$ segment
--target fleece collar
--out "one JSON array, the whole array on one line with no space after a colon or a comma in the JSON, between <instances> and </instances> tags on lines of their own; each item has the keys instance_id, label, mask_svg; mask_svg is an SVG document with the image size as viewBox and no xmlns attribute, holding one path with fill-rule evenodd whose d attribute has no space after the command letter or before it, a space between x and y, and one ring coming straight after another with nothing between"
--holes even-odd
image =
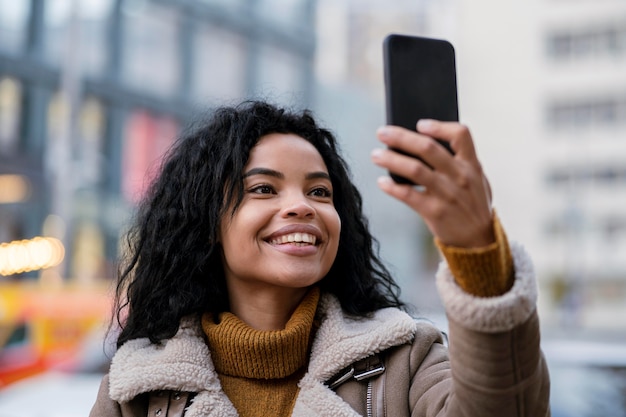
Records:
<instances>
[{"instance_id":1,"label":"fleece collar","mask_svg":"<svg viewBox=\"0 0 626 417\"><path fill-rule=\"evenodd\" d=\"M112 399L119 402L128 402L141 393L166 389L198 393L186 412L186 416L237 416L236 411L222 390L207 346L204 340L199 317L188 317L183 320L177 334L160 345L153 344L146 338L132 340L124 344L114 356L109 373L109 392ZM319 311L321 322L313 344L309 369L299 384L300 392L294 410L293 416L333 415L338 416L355 416L354 411L323 383L347 366L375 352L408 342L415 336L416 322L408 315L396 309L384 309L373 313L371 318L363 319L349 317L344 314L337 299L333 295L324 294L320 300Z\"/></svg>"},{"instance_id":2,"label":"fleece collar","mask_svg":"<svg viewBox=\"0 0 626 417\"><path fill-rule=\"evenodd\" d=\"M314 340L308 372L299 383L300 391L295 404L292 416L318 416L353 417L361 416L324 383L344 368L359 360L392 347L410 342L414 338L418 323L408 315L397 309L391 308L379 310L369 319L350 318L344 315L336 298L327 296L320 301L320 308L325 316Z\"/></svg>"}]
</instances>

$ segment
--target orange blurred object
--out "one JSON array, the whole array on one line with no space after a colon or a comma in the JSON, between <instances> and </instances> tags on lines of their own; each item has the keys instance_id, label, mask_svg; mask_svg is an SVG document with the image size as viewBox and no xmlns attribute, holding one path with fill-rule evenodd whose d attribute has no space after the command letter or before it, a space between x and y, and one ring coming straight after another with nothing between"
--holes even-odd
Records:
<instances>
[{"instance_id":1,"label":"orange blurred object","mask_svg":"<svg viewBox=\"0 0 626 417\"><path fill-rule=\"evenodd\" d=\"M0 388L19 380L52 369L72 370L80 365L78 361L83 347L88 340L95 335L101 339L104 333L111 309L111 297L108 290L108 285L102 284L78 285L67 284L59 285L45 285L35 281L16 283L0 283Z\"/></svg>"}]
</instances>

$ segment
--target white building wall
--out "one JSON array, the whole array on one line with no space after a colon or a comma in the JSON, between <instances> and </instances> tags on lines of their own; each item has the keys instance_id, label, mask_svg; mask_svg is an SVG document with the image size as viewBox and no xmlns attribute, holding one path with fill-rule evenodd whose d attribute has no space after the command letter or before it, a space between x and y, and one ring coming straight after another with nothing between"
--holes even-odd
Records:
<instances>
[{"instance_id":1,"label":"white building wall","mask_svg":"<svg viewBox=\"0 0 626 417\"><path fill-rule=\"evenodd\" d=\"M341 1L319 0L321 15L340 4L346 24L326 27L325 38L333 40L332 49L345 54L328 54L323 41L318 47L336 70L331 82L348 84L370 92L373 114L378 99L380 110L376 122L383 120L382 89L382 61L378 52L384 35L390 31L450 39L457 49L460 120L470 126L482 161L494 191L494 204L511 239L522 242L534 258L540 281L540 310L546 326L626 330L626 323L612 318L626 316L626 141L626 3L620 0L589 0L567 1L529 0L522 2L483 0L413 1L410 8L403 1ZM555 59L550 40L557 34L575 33L613 26L617 31L613 54L600 51L578 54L574 57ZM586 122L576 112L569 128L566 122L554 123L555 108L600 100L608 97L621 100L617 110L622 115L611 122ZM390 260L399 267L399 275L410 280L415 263L405 260L414 229L390 227L388 221L375 219L374 226L380 225L383 247L401 244L404 250ZM609 168L622 169L622 180L610 182L573 181L556 184L549 178L586 169L597 176ZM374 214L384 213L384 196L369 200ZM354 14L367 17L367 32L354 29ZM614 233L606 233L608 219L614 219ZM359 117L344 109L346 117ZM393 224L402 224L402 219L394 217ZM334 26L342 35L333 37ZM347 134L348 150L353 142ZM370 162L364 161L361 170Z\"/></svg>"},{"instance_id":2,"label":"white building wall","mask_svg":"<svg viewBox=\"0 0 626 417\"><path fill-rule=\"evenodd\" d=\"M495 191L495 203L511 237L524 242L534 258L541 282L541 299L542 316L548 325L565 325L593 329L626 329L626 324L613 318L626 315L626 146L626 4L618 0L561 2L535 0L514 3L485 0L465 0L463 6L459 51L462 116L473 129L485 167ZM611 26L617 30L615 51L602 50L602 40L591 40L592 45L578 45L583 50L568 58L554 56L550 51L549 39L556 33L602 32ZM566 113L572 120L555 123L551 111L556 103L581 107L581 103L601 103L612 97L620 103L615 111L622 113L613 120L600 120L599 116ZM606 173L608 168L614 168L622 180L608 181L577 179L554 184L547 179L556 172L591 176ZM609 219L616 224L612 233L606 232Z\"/></svg>"}]
</instances>

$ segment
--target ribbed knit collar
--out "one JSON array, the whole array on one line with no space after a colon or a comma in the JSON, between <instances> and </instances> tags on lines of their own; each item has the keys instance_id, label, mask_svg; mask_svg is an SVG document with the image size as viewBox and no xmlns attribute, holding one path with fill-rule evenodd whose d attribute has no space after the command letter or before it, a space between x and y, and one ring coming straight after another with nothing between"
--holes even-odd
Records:
<instances>
[{"instance_id":1,"label":"ribbed knit collar","mask_svg":"<svg viewBox=\"0 0 626 417\"><path fill-rule=\"evenodd\" d=\"M319 289L315 287L309 291L296 309L283 330L271 331L259 331L249 326L229 311L219 314L219 324L215 323L210 313L205 313L202 318L202 327L207 337L212 359L218 373L238 377L261 379L270 379L283 378L292 374L305 365L307 361L310 335L316 310L320 295Z\"/></svg>"}]
</instances>

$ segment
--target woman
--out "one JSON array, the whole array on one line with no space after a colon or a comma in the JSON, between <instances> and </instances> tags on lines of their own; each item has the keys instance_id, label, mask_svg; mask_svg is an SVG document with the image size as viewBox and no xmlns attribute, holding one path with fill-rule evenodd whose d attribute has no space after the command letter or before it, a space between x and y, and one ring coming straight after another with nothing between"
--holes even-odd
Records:
<instances>
[{"instance_id":1,"label":"woman","mask_svg":"<svg viewBox=\"0 0 626 417\"><path fill-rule=\"evenodd\" d=\"M548 375L540 350L534 279L531 264L521 247L510 245L490 205L490 191L478 161L468 129L458 123L418 122L418 133L389 125L376 133L384 145L420 156L428 165L385 148L373 152L372 159L378 165L423 185L422 189L380 179L379 188L416 210L430 228L444 257L436 280L450 322L450 348L446 350L441 333L432 326L417 322L404 312L397 286L378 257L362 211L361 200L331 133L317 126L310 113L294 114L258 101L218 110L210 122L176 143L140 208L128 241L127 262L118 282L116 303L121 331L117 340L118 348L92 411L91 416L383 416L548 416ZM454 156L432 141L432 136L450 141Z\"/></svg>"}]
</instances>

